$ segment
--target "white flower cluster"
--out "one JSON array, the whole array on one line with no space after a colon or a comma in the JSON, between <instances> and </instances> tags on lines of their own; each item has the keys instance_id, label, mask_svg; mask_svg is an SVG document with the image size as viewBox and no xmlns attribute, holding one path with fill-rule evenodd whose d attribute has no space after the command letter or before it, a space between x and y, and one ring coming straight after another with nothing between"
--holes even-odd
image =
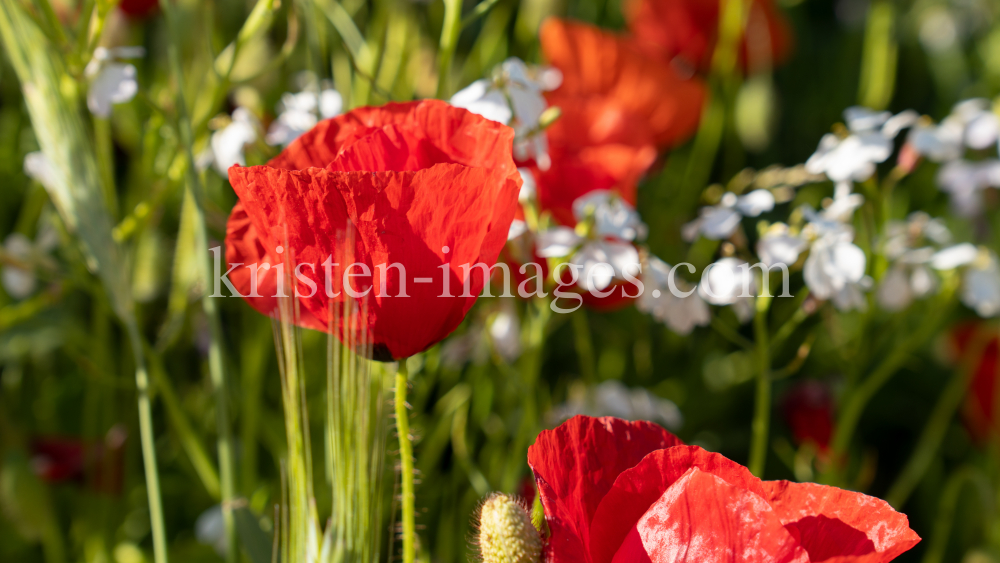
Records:
<instances>
[{"instance_id":1,"label":"white flower cluster","mask_svg":"<svg viewBox=\"0 0 1000 563\"><path fill-rule=\"evenodd\" d=\"M882 252L890 262L890 268L881 281L876 294L880 306L887 310L902 310L915 300L934 294L941 284L937 272L962 270L962 301L981 316L992 317L1000 314L1000 268L995 253L985 248L979 248L969 243L952 244L952 235L941 219L933 218L922 212L915 212L904 222L893 222L888 226Z\"/></svg>"},{"instance_id":2,"label":"white flower cluster","mask_svg":"<svg viewBox=\"0 0 1000 563\"><path fill-rule=\"evenodd\" d=\"M986 189L1000 187L1000 161L995 156L973 160L966 159L967 148L973 151L985 151L996 147L1000 136L1000 118L991 110L989 101L984 99L970 99L958 103L946 118L936 125L927 120L922 120L912 129L907 142L916 153L932 161L942 163L937 178L939 187L950 196L953 209L959 216L970 217L978 215L982 212L982 192Z\"/></svg>"},{"instance_id":3,"label":"white flower cluster","mask_svg":"<svg viewBox=\"0 0 1000 563\"><path fill-rule=\"evenodd\" d=\"M286 146L311 129L321 120L334 117L342 113L343 103L341 95L329 85L318 88L314 77L309 73L304 73L298 79L304 86L304 90L297 93L284 92L278 107L278 116L271 124L264 138L266 143L273 146ZM204 168L211 164L221 176L227 176L229 168L236 164L245 165L244 153L246 145L256 142L262 127L258 119L248 108L238 107L233 112L227 124L213 132L208 149L199 156L199 165Z\"/></svg>"},{"instance_id":4,"label":"white flower cluster","mask_svg":"<svg viewBox=\"0 0 1000 563\"><path fill-rule=\"evenodd\" d=\"M839 133L829 133L823 136L816 151L806 162L806 170L815 174L824 174L835 183L863 182L874 174L877 164L886 161L893 151L893 141L902 130L915 124L920 116L910 109L893 116L890 112L878 112L862 107L849 107L844 112L846 131Z\"/></svg>"},{"instance_id":5,"label":"white flower cluster","mask_svg":"<svg viewBox=\"0 0 1000 563\"><path fill-rule=\"evenodd\" d=\"M529 66L519 59L512 57L503 62L494 70L492 78L485 78L476 81L454 95L450 100L451 104L515 128L515 156L520 160L534 159L542 170L548 169L551 163L548 154L547 140L541 118L548 106L542 93L558 88L562 81L562 75L558 70L550 67Z\"/></svg>"},{"instance_id":6,"label":"white flower cluster","mask_svg":"<svg viewBox=\"0 0 1000 563\"><path fill-rule=\"evenodd\" d=\"M624 279L626 275L636 275L639 262L639 254L634 242L644 240L647 228L634 208L615 193L604 190L595 190L577 199L572 206L580 230L564 226L555 226L537 234L537 255L544 258L569 258L568 263L578 276L578 283L585 291L600 292L609 287L615 279Z\"/></svg>"}]
</instances>

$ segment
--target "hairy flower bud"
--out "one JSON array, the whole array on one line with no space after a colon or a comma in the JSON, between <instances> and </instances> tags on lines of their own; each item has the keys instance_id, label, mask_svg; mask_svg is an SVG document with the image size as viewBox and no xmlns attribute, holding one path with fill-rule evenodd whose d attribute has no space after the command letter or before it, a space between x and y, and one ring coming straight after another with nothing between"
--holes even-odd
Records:
<instances>
[{"instance_id":1,"label":"hairy flower bud","mask_svg":"<svg viewBox=\"0 0 1000 563\"><path fill-rule=\"evenodd\" d=\"M540 563L542 543L538 532L532 524L531 518L526 509L511 496L496 493L485 500L480 510L478 544L483 563Z\"/></svg>"}]
</instances>

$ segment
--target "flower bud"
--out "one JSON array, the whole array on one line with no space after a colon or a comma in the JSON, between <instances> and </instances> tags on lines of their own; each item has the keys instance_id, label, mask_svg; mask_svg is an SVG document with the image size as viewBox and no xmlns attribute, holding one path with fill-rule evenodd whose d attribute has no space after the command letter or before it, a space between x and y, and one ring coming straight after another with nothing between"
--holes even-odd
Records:
<instances>
[{"instance_id":1,"label":"flower bud","mask_svg":"<svg viewBox=\"0 0 1000 563\"><path fill-rule=\"evenodd\" d=\"M478 544L483 563L540 563L542 543L538 532L533 525L530 516L525 508L511 496L498 493L486 499L480 510Z\"/></svg>"}]
</instances>

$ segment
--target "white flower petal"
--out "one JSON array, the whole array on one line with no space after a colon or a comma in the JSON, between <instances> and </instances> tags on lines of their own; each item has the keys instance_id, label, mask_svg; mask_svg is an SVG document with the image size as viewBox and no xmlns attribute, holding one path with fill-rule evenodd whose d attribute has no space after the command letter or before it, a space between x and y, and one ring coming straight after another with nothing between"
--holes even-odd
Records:
<instances>
[{"instance_id":1,"label":"white flower petal","mask_svg":"<svg viewBox=\"0 0 1000 563\"><path fill-rule=\"evenodd\" d=\"M886 121L881 128L881 132L883 136L889 139L895 139L901 130L913 126L919 119L919 114L913 110L906 110L893 116Z\"/></svg>"},{"instance_id":2,"label":"white flower petal","mask_svg":"<svg viewBox=\"0 0 1000 563\"><path fill-rule=\"evenodd\" d=\"M721 240L729 238L736 230L739 226L742 218L740 214L736 209L728 207L711 207L702 209L702 216L699 221L699 231L707 238L715 240Z\"/></svg>"},{"instance_id":3,"label":"white flower petal","mask_svg":"<svg viewBox=\"0 0 1000 563\"><path fill-rule=\"evenodd\" d=\"M964 304L974 310L980 317L988 318L1000 315L1000 267L997 262L996 256L991 253L986 264L978 267L972 267L967 269L964 276L961 298Z\"/></svg>"},{"instance_id":4,"label":"white flower petal","mask_svg":"<svg viewBox=\"0 0 1000 563\"><path fill-rule=\"evenodd\" d=\"M112 105L129 101L134 97L138 90L138 85L136 81L136 68L130 64L110 63L104 65L91 83L88 92L87 100L90 111L98 117L105 118L110 116Z\"/></svg>"},{"instance_id":5,"label":"white flower petal","mask_svg":"<svg viewBox=\"0 0 1000 563\"><path fill-rule=\"evenodd\" d=\"M853 106L845 109L844 114L846 124L849 130L856 133L861 132L871 132L880 127L889 120L892 114L886 111L877 111L861 106Z\"/></svg>"},{"instance_id":6,"label":"white flower petal","mask_svg":"<svg viewBox=\"0 0 1000 563\"><path fill-rule=\"evenodd\" d=\"M721 259L707 267L698 288L699 295L707 302L717 305L729 305L737 302L741 296L752 296L756 290L756 283L748 266L745 262L730 257Z\"/></svg>"},{"instance_id":7,"label":"white flower petal","mask_svg":"<svg viewBox=\"0 0 1000 563\"><path fill-rule=\"evenodd\" d=\"M941 270L949 270L970 264L975 260L978 254L978 250L976 246L969 243L962 243L941 250L934 254L931 260L931 265L934 269Z\"/></svg>"},{"instance_id":8,"label":"white flower petal","mask_svg":"<svg viewBox=\"0 0 1000 563\"><path fill-rule=\"evenodd\" d=\"M321 92L319 105L320 115L323 119L328 119L339 115L343 109L343 100L341 95L336 89L326 89Z\"/></svg>"},{"instance_id":9,"label":"white flower petal","mask_svg":"<svg viewBox=\"0 0 1000 563\"><path fill-rule=\"evenodd\" d=\"M522 185L519 192L518 197L519 202L523 203L534 199L537 191L536 181L533 174L529 168L518 168L519 175L521 176L522 181Z\"/></svg>"},{"instance_id":10,"label":"white flower petal","mask_svg":"<svg viewBox=\"0 0 1000 563\"><path fill-rule=\"evenodd\" d=\"M807 247L807 242L798 237L787 234L787 229L783 229L772 234L768 232L757 241L757 253L763 263L769 267L781 264L790 266L796 263L800 255Z\"/></svg>"},{"instance_id":11,"label":"white flower petal","mask_svg":"<svg viewBox=\"0 0 1000 563\"><path fill-rule=\"evenodd\" d=\"M750 217L757 217L762 213L770 211L774 208L775 202L774 196L769 190L763 189L758 189L739 197L735 207L745 216Z\"/></svg>"},{"instance_id":12,"label":"white flower petal","mask_svg":"<svg viewBox=\"0 0 1000 563\"><path fill-rule=\"evenodd\" d=\"M594 223L594 234L599 237L612 237L625 241L631 241L645 238L647 228L633 207L616 194L606 190L594 190L576 199L573 204L574 217L580 222L592 216Z\"/></svg>"},{"instance_id":13,"label":"white flower petal","mask_svg":"<svg viewBox=\"0 0 1000 563\"><path fill-rule=\"evenodd\" d=\"M520 220L514 219L509 228L507 240L512 240L518 237L528 231L527 226L525 222Z\"/></svg>"},{"instance_id":14,"label":"white flower petal","mask_svg":"<svg viewBox=\"0 0 1000 563\"><path fill-rule=\"evenodd\" d=\"M561 226L557 226L538 233L536 244L536 251L539 257L547 258L560 257L564 257L570 254L576 247L582 243L584 239L576 233L573 229Z\"/></svg>"},{"instance_id":15,"label":"white flower petal","mask_svg":"<svg viewBox=\"0 0 1000 563\"><path fill-rule=\"evenodd\" d=\"M888 311L897 311L902 310L909 306L913 299L908 276L904 268L897 267L890 270L883 279L876 292L876 297L881 307Z\"/></svg>"},{"instance_id":16,"label":"white flower petal","mask_svg":"<svg viewBox=\"0 0 1000 563\"><path fill-rule=\"evenodd\" d=\"M455 94L450 101L453 106L463 108L489 119L506 125L510 123L513 113L506 98L502 92L492 87L492 81L481 79L474 82L464 89Z\"/></svg>"}]
</instances>

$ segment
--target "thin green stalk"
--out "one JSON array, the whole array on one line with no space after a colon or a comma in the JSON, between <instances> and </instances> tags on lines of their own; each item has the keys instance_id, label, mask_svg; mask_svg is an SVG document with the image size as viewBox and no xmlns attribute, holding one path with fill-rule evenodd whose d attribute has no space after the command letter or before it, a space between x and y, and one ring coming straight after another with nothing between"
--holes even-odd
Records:
<instances>
[{"instance_id":1,"label":"thin green stalk","mask_svg":"<svg viewBox=\"0 0 1000 563\"><path fill-rule=\"evenodd\" d=\"M94 116L93 122L96 141L96 150L98 169L101 181L101 185L106 204L112 218L117 218L119 205L115 189L113 153L111 130L109 119Z\"/></svg>"},{"instance_id":2,"label":"thin green stalk","mask_svg":"<svg viewBox=\"0 0 1000 563\"><path fill-rule=\"evenodd\" d=\"M889 490L885 498L894 508L900 509L905 503L926 472L935 457L947 431L949 424L962 400L976 372L976 363L981 356L989 341L990 332L980 331L969 345L962 365L955 370L951 379L939 398L922 432L915 449L903 470Z\"/></svg>"},{"instance_id":3,"label":"thin green stalk","mask_svg":"<svg viewBox=\"0 0 1000 563\"><path fill-rule=\"evenodd\" d=\"M216 499L220 498L220 484L218 472L186 415L171 381L164 371L161 358L147 347L146 352L149 356L149 372L167 413L168 420L191 464L209 495Z\"/></svg>"},{"instance_id":4,"label":"thin green stalk","mask_svg":"<svg viewBox=\"0 0 1000 563\"><path fill-rule=\"evenodd\" d=\"M580 366L581 375L586 382L590 384L596 384L595 366L596 362L589 325L585 309L582 308L571 315L575 340Z\"/></svg>"},{"instance_id":5,"label":"thin green stalk","mask_svg":"<svg viewBox=\"0 0 1000 563\"><path fill-rule=\"evenodd\" d=\"M748 467L753 474L758 477L763 477L766 462L769 437L769 424L771 413L771 362L767 316L772 297L766 296L759 296L756 301L756 312L754 320L754 326L756 350L758 365L756 383L756 391L754 417L752 423L752 439Z\"/></svg>"},{"instance_id":6,"label":"thin green stalk","mask_svg":"<svg viewBox=\"0 0 1000 563\"><path fill-rule=\"evenodd\" d=\"M713 316L710 322L711 327L717 331L722 336L734 344L748 350L755 350L754 344L740 334L734 329L716 316Z\"/></svg>"},{"instance_id":7,"label":"thin green stalk","mask_svg":"<svg viewBox=\"0 0 1000 563\"><path fill-rule=\"evenodd\" d=\"M464 29L474 23L481 17L489 12L500 0L483 0L473 8L473 10L461 20L461 29Z\"/></svg>"},{"instance_id":8,"label":"thin green stalk","mask_svg":"<svg viewBox=\"0 0 1000 563\"><path fill-rule=\"evenodd\" d=\"M416 552L415 512L413 450L410 432L406 399L408 383L408 372L405 359L399 361L399 366L395 379L395 411L400 451L401 474L402 512L401 518L402 530L402 557L403 563L414 563Z\"/></svg>"},{"instance_id":9,"label":"thin green stalk","mask_svg":"<svg viewBox=\"0 0 1000 563\"><path fill-rule=\"evenodd\" d=\"M940 498L937 515L925 555L922 563L938 563L943 562L960 494L966 482L974 486L982 503L986 517L982 519L984 526L984 532L988 532L988 523L992 522L995 509L992 499L992 487L988 478L977 468L970 466L966 466L958 469L949 477Z\"/></svg>"},{"instance_id":10,"label":"thin green stalk","mask_svg":"<svg viewBox=\"0 0 1000 563\"><path fill-rule=\"evenodd\" d=\"M262 394L268 347L265 343L273 338L269 325L265 325L248 333L243 343L242 350L241 372L242 378L241 437L243 457L241 461L241 475L244 494L248 495L252 493L257 481L258 439L263 398Z\"/></svg>"},{"instance_id":11,"label":"thin green stalk","mask_svg":"<svg viewBox=\"0 0 1000 563\"><path fill-rule=\"evenodd\" d=\"M159 563L168 563L168 556L165 529L155 447L155 439L152 419L149 383L142 339L134 322L126 322L126 327L134 357L141 445L142 451L153 541L154 562Z\"/></svg>"},{"instance_id":12,"label":"thin green stalk","mask_svg":"<svg viewBox=\"0 0 1000 563\"><path fill-rule=\"evenodd\" d=\"M860 104L873 109L880 110L884 109L889 105L894 91L898 52L898 47L895 37L896 10L892 2L887 0L880 0L871 4L868 12L858 97Z\"/></svg>"},{"instance_id":13,"label":"thin green stalk","mask_svg":"<svg viewBox=\"0 0 1000 563\"><path fill-rule=\"evenodd\" d=\"M461 16L462 0L444 0L445 11L439 48L438 69L438 81L436 93L436 98L445 99L450 95L449 77L459 35L461 31Z\"/></svg>"},{"instance_id":14,"label":"thin green stalk","mask_svg":"<svg viewBox=\"0 0 1000 563\"><path fill-rule=\"evenodd\" d=\"M209 371L214 394L218 437L217 443L223 518L228 542L227 559L228 563L235 563L239 557L233 513L232 501L235 495L235 483L232 448L231 427L229 419L225 368L222 347L222 330L216 301L206 295L202 300L203 308L208 321L210 333L209 356ZM193 132L183 93L184 85L183 71L176 41L170 41L168 45L169 62L176 85L176 105L178 116L178 129L187 160L188 187L195 203L195 244L202 251L201 272L204 288L211 288L213 267L208 249L209 244L204 209L205 198L198 173L194 166L193 141ZM160 6L167 18L171 35L177 36L175 5L168 0L160 0Z\"/></svg>"},{"instance_id":15,"label":"thin green stalk","mask_svg":"<svg viewBox=\"0 0 1000 563\"><path fill-rule=\"evenodd\" d=\"M520 359L518 368L521 378L521 388L531 390L520 398L523 413L511 449L511 453L501 486L501 490L510 492L514 491L523 474L524 461L528 446L534 441L538 428L538 402L537 383L543 363L545 338L556 322L555 319L564 320L566 315L554 315L547 299L535 299L529 302L527 328L524 336L525 350Z\"/></svg>"},{"instance_id":16,"label":"thin green stalk","mask_svg":"<svg viewBox=\"0 0 1000 563\"><path fill-rule=\"evenodd\" d=\"M802 306L809 294L808 288L803 288L795 298L795 310L791 317L780 326L771 339L771 345L772 351L777 352L780 347L796 330L808 317L809 313Z\"/></svg>"},{"instance_id":17,"label":"thin green stalk","mask_svg":"<svg viewBox=\"0 0 1000 563\"><path fill-rule=\"evenodd\" d=\"M833 453L838 457L842 456L847 450L861 416L869 401L902 366L912 353L934 335L941 320L951 308L944 305L950 301L954 286L943 290L938 302L929 305L937 313L928 316L923 324L900 345L893 348L866 380L850 392L838 419L832 442Z\"/></svg>"}]
</instances>

